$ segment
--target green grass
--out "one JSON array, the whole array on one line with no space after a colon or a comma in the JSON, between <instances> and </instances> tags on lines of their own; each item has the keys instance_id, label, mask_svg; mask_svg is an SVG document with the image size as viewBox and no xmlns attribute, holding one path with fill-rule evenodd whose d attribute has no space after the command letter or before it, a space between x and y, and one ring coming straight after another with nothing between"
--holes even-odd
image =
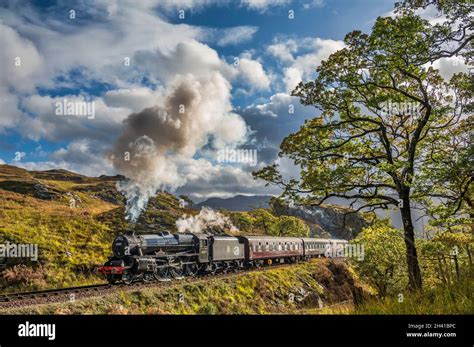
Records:
<instances>
[{"instance_id":1,"label":"green grass","mask_svg":"<svg viewBox=\"0 0 474 347\"><path fill-rule=\"evenodd\" d=\"M183 282L174 282L158 288L115 292L106 296L81 300L74 303L58 303L11 309L2 313L29 314L194 314L274 314L333 313L331 309L310 311L319 307L319 300L328 306L351 297L353 291L360 286L354 282L352 287L345 287L340 296L334 296L334 289L345 276L351 276L347 266L341 262L334 263L324 259L318 259L307 263L302 263L288 267L238 274L224 278L199 279Z\"/></svg>"},{"instance_id":2,"label":"green grass","mask_svg":"<svg viewBox=\"0 0 474 347\"><path fill-rule=\"evenodd\" d=\"M452 284L443 284L433 288L426 289L422 292L414 293L402 293L403 297L399 296L386 298L382 300L371 300L365 303L356 309L355 313L360 314L474 314L474 278L466 278Z\"/></svg>"}]
</instances>

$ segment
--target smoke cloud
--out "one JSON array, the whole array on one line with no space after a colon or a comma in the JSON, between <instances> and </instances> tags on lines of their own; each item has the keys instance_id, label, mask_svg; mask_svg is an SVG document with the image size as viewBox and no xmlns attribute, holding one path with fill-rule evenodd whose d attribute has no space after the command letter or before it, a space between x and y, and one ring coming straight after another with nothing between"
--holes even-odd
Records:
<instances>
[{"instance_id":1,"label":"smoke cloud","mask_svg":"<svg viewBox=\"0 0 474 347\"><path fill-rule=\"evenodd\" d=\"M217 230L222 231L228 230L234 232L239 230L236 226L235 227L228 217L223 215L220 213L215 211L208 207L203 207L198 215L189 217L185 216L177 220L176 224L178 232L182 233L186 232L199 233L212 232Z\"/></svg>"},{"instance_id":2,"label":"smoke cloud","mask_svg":"<svg viewBox=\"0 0 474 347\"><path fill-rule=\"evenodd\" d=\"M126 210L127 221L135 222L151 197L159 190L167 189L172 191L185 184L186 180L183 170L204 145L210 144L215 148L237 145L245 141L247 130L245 123L240 116L232 112L232 106L230 102L230 84L219 72L213 71L207 76L179 75L171 81L167 90L157 105L132 114L125 119L121 133L110 156L114 166L120 174L124 175L127 179L118 183L117 187L127 199Z\"/></svg>"}]
</instances>

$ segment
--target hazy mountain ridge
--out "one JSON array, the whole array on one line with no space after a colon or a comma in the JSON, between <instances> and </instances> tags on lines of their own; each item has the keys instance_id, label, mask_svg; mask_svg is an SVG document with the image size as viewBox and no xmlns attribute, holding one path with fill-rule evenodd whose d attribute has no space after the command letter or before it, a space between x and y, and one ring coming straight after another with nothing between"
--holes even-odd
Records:
<instances>
[{"instance_id":1,"label":"hazy mountain ridge","mask_svg":"<svg viewBox=\"0 0 474 347\"><path fill-rule=\"evenodd\" d=\"M272 196L259 195L251 196L241 195L237 195L229 198L210 198L200 203L194 204L193 207L198 209L205 206L215 209L225 209L231 211L249 211L255 208L268 208L270 200Z\"/></svg>"}]
</instances>

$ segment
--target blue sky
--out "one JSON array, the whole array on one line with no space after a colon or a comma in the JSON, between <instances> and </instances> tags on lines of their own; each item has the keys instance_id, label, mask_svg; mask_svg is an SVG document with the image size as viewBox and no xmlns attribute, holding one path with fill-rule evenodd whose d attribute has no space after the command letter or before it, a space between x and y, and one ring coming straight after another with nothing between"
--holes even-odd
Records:
<instances>
[{"instance_id":1,"label":"blue sky","mask_svg":"<svg viewBox=\"0 0 474 347\"><path fill-rule=\"evenodd\" d=\"M3 2L0 6L0 60L4 67L0 73L0 95L2 113L0 117L0 162L38 170L62 168L94 176L119 173L127 174L138 181L146 176L152 187L169 188L199 200L212 196L229 196L237 194L276 194L276 190L252 179L251 171L277 160L278 144L289 133L297 130L304 120L316 114L314 109L302 107L289 93L298 81L314 78L314 70L329 54L343 47L342 38L353 29L368 31L376 17L392 10L394 2L382 0L274 0L201 1L197 0L157 1L106 0L50 1ZM157 156L153 161L153 172L141 172L137 165L133 172L110 159L110 153L120 154L117 138L133 142L128 136L145 135L153 140ZM181 92L189 88L194 92L190 105L194 105L185 127L178 131L163 116ZM257 168L245 164L216 162L215 153L228 147L256 149L259 156ZM95 106L95 119L82 115L55 115L56 104L65 100L72 102L93 102ZM152 106L158 127L146 129L140 134L124 125L131 113L143 115L143 110ZM290 175L297 175L297 171L290 162L279 159L283 171ZM288 114L288 105L294 105L295 114ZM123 66L124 58L130 58L131 66ZM185 19L178 18L179 10L184 10ZM294 11L294 19L288 19L288 10ZM75 18L70 18L70 9L75 11ZM20 66L14 65L17 58L21 60Z\"/></svg>"}]
</instances>

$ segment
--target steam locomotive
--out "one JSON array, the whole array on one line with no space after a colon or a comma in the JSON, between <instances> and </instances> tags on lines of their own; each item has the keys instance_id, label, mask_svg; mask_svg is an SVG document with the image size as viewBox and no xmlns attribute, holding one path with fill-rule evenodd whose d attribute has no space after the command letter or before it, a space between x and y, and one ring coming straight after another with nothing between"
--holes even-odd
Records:
<instances>
[{"instance_id":1,"label":"steam locomotive","mask_svg":"<svg viewBox=\"0 0 474 347\"><path fill-rule=\"evenodd\" d=\"M99 273L104 275L109 283L120 283L129 284L135 281L143 281L166 280L209 273L213 274L226 271L235 271L279 263L293 263L315 257L321 257L327 255L329 250L340 248L347 244L346 240L310 238L256 236L219 236L203 234L187 233L173 234L167 232L158 234L137 235L122 234L117 236L113 242L112 247L113 254L104 265L99 268Z\"/></svg>"}]
</instances>

